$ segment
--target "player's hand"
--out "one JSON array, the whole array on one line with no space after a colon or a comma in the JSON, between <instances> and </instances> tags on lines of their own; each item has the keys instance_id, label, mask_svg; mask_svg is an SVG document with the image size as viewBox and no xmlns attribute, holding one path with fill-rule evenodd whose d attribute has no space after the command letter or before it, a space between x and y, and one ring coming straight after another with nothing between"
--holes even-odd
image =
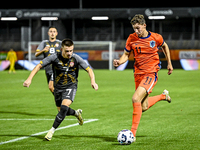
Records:
<instances>
[{"instance_id":1,"label":"player's hand","mask_svg":"<svg viewBox=\"0 0 200 150\"><path fill-rule=\"evenodd\" d=\"M169 75L173 72L173 68L172 65L168 65L167 67L168 71L168 75Z\"/></svg>"},{"instance_id":2,"label":"player's hand","mask_svg":"<svg viewBox=\"0 0 200 150\"><path fill-rule=\"evenodd\" d=\"M116 67L118 67L120 65L119 60L114 59L113 61L113 65Z\"/></svg>"},{"instance_id":3,"label":"player's hand","mask_svg":"<svg viewBox=\"0 0 200 150\"><path fill-rule=\"evenodd\" d=\"M24 81L23 86L25 87L29 87L31 83L31 80L27 79L28 80Z\"/></svg>"},{"instance_id":4,"label":"player's hand","mask_svg":"<svg viewBox=\"0 0 200 150\"><path fill-rule=\"evenodd\" d=\"M96 90L97 92L98 88L98 84L94 83L91 83L92 88Z\"/></svg>"},{"instance_id":5,"label":"player's hand","mask_svg":"<svg viewBox=\"0 0 200 150\"><path fill-rule=\"evenodd\" d=\"M50 48L50 46L48 44L43 50L46 52L48 52Z\"/></svg>"}]
</instances>

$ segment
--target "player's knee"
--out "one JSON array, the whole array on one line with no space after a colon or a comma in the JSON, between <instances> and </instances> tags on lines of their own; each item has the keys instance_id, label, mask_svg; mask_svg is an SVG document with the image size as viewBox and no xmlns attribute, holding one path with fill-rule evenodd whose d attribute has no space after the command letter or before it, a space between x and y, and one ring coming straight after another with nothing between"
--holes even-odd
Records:
<instances>
[{"instance_id":1,"label":"player's knee","mask_svg":"<svg viewBox=\"0 0 200 150\"><path fill-rule=\"evenodd\" d=\"M69 108L70 107L64 106L66 105L61 105L60 110L59 114L58 112L58 118L59 116L60 120L63 120L65 117Z\"/></svg>"},{"instance_id":2,"label":"player's knee","mask_svg":"<svg viewBox=\"0 0 200 150\"><path fill-rule=\"evenodd\" d=\"M135 103L140 102L134 95L132 98L132 102Z\"/></svg>"},{"instance_id":3,"label":"player's knee","mask_svg":"<svg viewBox=\"0 0 200 150\"><path fill-rule=\"evenodd\" d=\"M148 104L146 103L142 103L142 112L145 112L148 108Z\"/></svg>"},{"instance_id":4,"label":"player's knee","mask_svg":"<svg viewBox=\"0 0 200 150\"><path fill-rule=\"evenodd\" d=\"M49 86L49 90L52 92L54 92L54 87L50 85Z\"/></svg>"},{"instance_id":5,"label":"player's knee","mask_svg":"<svg viewBox=\"0 0 200 150\"><path fill-rule=\"evenodd\" d=\"M62 101L60 100L56 100L58 101L55 101L56 106L59 108L59 112L60 110L60 109Z\"/></svg>"}]
</instances>

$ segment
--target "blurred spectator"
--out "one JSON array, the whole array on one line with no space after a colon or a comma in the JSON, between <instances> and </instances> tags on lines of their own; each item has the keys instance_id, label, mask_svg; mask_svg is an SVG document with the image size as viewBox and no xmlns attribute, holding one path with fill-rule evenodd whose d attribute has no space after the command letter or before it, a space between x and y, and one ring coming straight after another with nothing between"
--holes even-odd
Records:
<instances>
[{"instance_id":1,"label":"blurred spectator","mask_svg":"<svg viewBox=\"0 0 200 150\"><path fill-rule=\"evenodd\" d=\"M12 49L11 48L9 52L8 52L6 60L9 60L10 62L9 74L10 73L12 72L15 73L15 63L17 60L16 52Z\"/></svg>"}]
</instances>

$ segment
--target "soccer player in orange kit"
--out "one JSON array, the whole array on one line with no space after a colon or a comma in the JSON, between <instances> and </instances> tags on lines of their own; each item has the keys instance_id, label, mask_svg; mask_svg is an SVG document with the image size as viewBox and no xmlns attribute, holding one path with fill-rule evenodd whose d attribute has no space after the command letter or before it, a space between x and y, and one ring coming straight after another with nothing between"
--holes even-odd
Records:
<instances>
[{"instance_id":1,"label":"soccer player in orange kit","mask_svg":"<svg viewBox=\"0 0 200 150\"><path fill-rule=\"evenodd\" d=\"M123 54L119 60L114 59L113 63L115 67L119 66L127 61L132 50L133 52L135 61L134 68L135 88L135 92L132 97L133 107L132 125L131 130L135 137L136 136L136 132L139 124L142 113L147 110L157 102L163 100L168 101L170 104L171 100L168 90L164 90L162 94L157 96L149 97L149 95L152 91L153 88L157 82L158 78L157 72L159 71L160 65L159 56L157 52L159 47L161 47L166 57L168 65L167 67L169 76L172 73L173 69L171 62L170 54L168 45L164 41L161 35L150 31L146 30L146 25L145 20L143 15L136 14L131 21L132 26L135 32L135 33L129 35L128 39L127 39L125 48Z\"/></svg>"}]
</instances>

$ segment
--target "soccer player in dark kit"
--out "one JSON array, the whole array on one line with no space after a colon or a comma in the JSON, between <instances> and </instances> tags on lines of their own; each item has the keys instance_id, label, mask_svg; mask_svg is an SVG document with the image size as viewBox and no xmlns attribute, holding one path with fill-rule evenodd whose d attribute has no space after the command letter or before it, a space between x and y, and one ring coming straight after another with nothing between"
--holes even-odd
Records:
<instances>
[{"instance_id":1,"label":"soccer player in dark kit","mask_svg":"<svg viewBox=\"0 0 200 150\"><path fill-rule=\"evenodd\" d=\"M24 87L29 87L34 76L41 68L46 66L50 64L52 64L53 71L54 75L54 89L55 87L54 94L55 100L57 107L60 107L60 111L57 115L54 122L52 127L49 131L45 137L46 140L50 141L56 129L61 123L64 120L65 116L73 115L77 118L80 125L84 124L83 123L83 120L81 115L83 110L79 109L77 111L70 108L70 106L74 100L77 88L79 67L80 66L85 70L87 71L91 80L91 86L96 90L98 90L98 86L95 81L95 76L92 69L86 63L82 58L77 55L73 53L74 45L72 40L68 39L63 39L62 44L61 53L54 54L42 60L33 70L30 74L26 81L23 84Z\"/></svg>"},{"instance_id":2,"label":"soccer player in dark kit","mask_svg":"<svg viewBox=\"0 0 200 150\"><path fill-rule=\"evenodd\" d=\"M56 27L52 26L50 26L48 32L49 39L47 40L43 40L39 45L36 50L35 56L37 57L41 55L45 56L43 57L45 58L49 56L58 52L60 52L61 46L62 41L61 41L57 39L56 38L58 34ZM53 72L52 67L51 65L47 65L46 67L45 65L45 71L48 84L49 88L49 89L52 93L54 92L53 79L53 75L52 77Z\"/></svg>"}]
</instances>

